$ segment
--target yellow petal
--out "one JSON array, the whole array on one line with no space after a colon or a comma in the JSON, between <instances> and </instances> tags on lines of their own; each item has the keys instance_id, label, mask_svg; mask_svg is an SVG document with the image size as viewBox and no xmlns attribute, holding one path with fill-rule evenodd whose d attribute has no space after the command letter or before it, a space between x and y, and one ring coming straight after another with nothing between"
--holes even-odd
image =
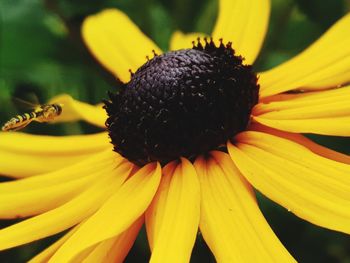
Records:
<instances>
[{"instance_id":1,"label":"yellow petal","mask_svg":"<svg viewBox=\"0 0 350 263\"><path fill-rule=\"evenodd\" d=\"M326 91L311 92L295 95L284 94L278 101L278 98L262 102L255 106L253 110L254 120L265 125L279 129L293 132L304 133L312 133L329 135L350 136L350 86Z\"/></svg>"},{"instance_id":2,"label":"yellow petal","mask_svg":"<svg viewBox=\"0 0 350 263\"><path fill-rule=\"evenodd\" d=\"M157 45L141 32L141 31L122 11L115 9L107 9L95 15L90 16L83 21L82 30L82 35L86 44L98 61L123 82L128 82L130 78L129 68L134 72L147 61L145 56L150 55L154 49L157 54L161 54L161 50L157 46Z\"/></svg>"},{"instance_id":3,"label":"yellow petal","mask_svg":"<svg viewBox=\"0 0 350 263\"><path fill-rule=\"evenodd\" d=\"M109 141L108 134L105 132L87 135L52 136L44 135L36 135L17 132L0 132L0 150L14 152L18 154L25 153L45 156L52 155L74 155L91 153L95 153L109 147Z\"/></svg>"},{"instance_id":4,"label":"yellow petal","mask_svg":"<svg viewBox=\"0 0 350 263\"><path fill-rule=\"evenodd\" d=\"M112 164L116 165L120 163L125 160L125 159L111 150L107 150L96 154L94 154L82 161L55 171L26 178L0 183L0 192L4 194L8 193L21 192L30 189L32 190L68 181L77 179L88 175L103 168Z\"/></svg>"},{"instance_id":5,"label":"yellow petal","mask_svg":"<svg viewBox=\"0 0 350 263\"><path fill-rule=\"evenodd\" d=\"M219 12L217 21L212 34L215 39L223 38L224 42L231 41L237 54L243 56L247 64L252 64L257 56L260 50L267 30L270 12L270 0L219 0Z\"/></svg>"},{"instance_id":6,"label":"yellow petal","mask_svg":"<svg viewBox=\"0 0 350 263\"><path fill-rule=\"evenodd\" d=\"M33 190L51 186L52 185L77 179L88 175L103 168L112 164L117 165L125 159L111 150L107 150L93 155L89 158L70 166L65 167L61 169L51 172L26 178L0 183L0 193L4 194L27 191L28 189Z\"/></svg>"},{"instance_id":7,"label":"yellow petal","mask_svg":"<svg viewBox=\"0 0 350 263\"><path fill-rule=\"evenodd\" d=\"M142 215L151 201L158 187L160 180L161 172L159 164L149 164L140 169L137 173L130 178L122 185L120 189L107 200L102 207L81 226L76 233L72 235L53 257L51 262L69 262L94 245L118 235L125 231L136 219Z\"/></svg>"},{"instance_id":8,"label":"yellow petal","mask_svg":"<svg viewBox=\"0 0 350 263\"><path fill-rule=\"evenodd\" d=\"M290 60L266 72L261 73L259 81L261 87L260 96L265 97L298 88L310 90L319 89L324 89L346 83L350 80L350 37L346 33L350 26L350 13L341 19L334 25L322 36L308 48L298 55Z\"/></svg>"},{"instance_id":9,"label":"yellow petal","mask_svg":"<svg viewBox=\"0 0 350 263\"><path fill-rule=\"evenodd\" d=\"M62 237L44 250L27 262L30 263L45 263L49 261L49 260L52 256L65 241L76 231L79 225L72 229Z\"/></svg>"},{"instance_id":10,"label":"yellow petal","mask_svg":"<svg viewBox=\"0 0 350 263\"><path fill-rule=\"evenodd\" d=\"M144 217L142 216L135 222L126 230L124 232L117 236L108 240L102 242L98 245L96 247L82 262L85 263L94 263L98 262L109 263L122 263L130 250L144 221Z\"/></svg>"},{"instance_id":11,"label":"yellow petal","mask_svg":"<svg viewBox=\"0 0 350 263\"><path fill-rule=\"evenodd\" d=\"M146 213L146 222L147 232L152 250L150 262L189 262L191 254L195 241L198 227L200 211L200 194L199 183L196 172L192 164L187 160L182 157L181 163L177 165L175 161L167 166L171 166L163 170L163 175L161 184L155 197Z\"/></svg>"},{"instance_id":12,"label":"yellow petal","mask_svg":"<svg viewBox=\"0 0 350 263\"><path fill-rule=\"evenodd\" d=\"M192 42L195 41L196 43L198 38L199 38L203 39L206 35L202 33L189 33L185 34L180 31L175 31L171 37L170 42L170 50L178 50L183 49L192 48L193 46Z\"/></svg>"},{"instance_id":13,"label":"yellow petal","mask_svg":"<svg viewBox=\"0 0 350 263\"><path fill-rule=\"evenodd\" d=\"M18 154L13 152L9 152L0 150L1 161L0 164L0 174L3 175L16 178L22 178L34 175L48 172L59 169L66 166L76 163L88 157L90 155L83 155L61 156L49 156L25 154Z\"/></svg>"},{"instance_id":14,"label":"yellow petal","mask_svg":"<svg viewBox=\"0 0 350 263\"><path fill-rule=\"evenodd\" d=\"M350 165L333 161L317 155L301 145L279 137L259 132L244 132L235 137L238 143L234 146L228 143L229 152L233 160L243 174L248 180L256 188L272 200L278 203L298 216L317 225L346 233L350 233Z\"/></svg>"},{"instance_id":15,"label":"yellow petal","mask_svg":"<svg viewBox=\"0 0 350 263\"><path fill-rule=\"evenodd\" d=\"M316 154L335 161L350 164L350 156L345 154L340 153L318 144L300 134L295 133L291 133L278 130L265 126L261 125L257 123L253 123L249 128L251 130L260 131L278 136L279 137L285 138L295 142L299 144L303 145Z\"/></svg>"},{"instance_id":16,"label":"yellow petal","mask_svg":"<svg viewBox=\"0 0 350 263\"><path fill-rule=\"evenodd\" d=\"M99 178L94 175L90 175L78 179L50 186L32 190L30 188L25 191L9 193L0 193L0 218L6 219L26 217L36 215L47 211L59 206L68 201L85 189L93 182Z\"/></svg>"},{"instance_id":17,"label":"yellow petal","mask_svg":"<svg viewBox=\"0 0 350 263\"><path fill-rule=\"evenodd\" d=\"M108 172L111 168L109 167L120 164L124 159L110 150L95 155L90 158L79 163L53 172L23 179L0 183L0 204L0 218L13 218L24 217L41 213L57 207L62 204L71 199L85 189L92 180L99 180L99 175L104 171Z\"/></svg>"},{"instance_id":18,"label":"yellow petal","mask_svg":"<svg viewBox=\"0 0 350 263\"><path fill-rule=\"evenodd\" d=\"M105 128L105 122L107 118L106 112L103 108L102 104L95 105L91 105L74 99L70 96L66 94L62 94L54 97L48 103L57 103L62 104L62 111L61 115L54 119L51 123L60 122L68 122L72 121L83 120L89 123L100 127Z\"/></svg>"},{"instance_id":19,"label":"yellow petal","mask_svg":"<svg viewBox=\"0 0 350 263\"><path fill-rule=\"evenodd\" d=\"M283 246L267 223L258 206L256 200L253 190L234 165L227 154L220 152L213 152L209 158L205 159L202 157L196 160L195 165L200 182L201 190L201 206L200 229L206 242L213 253L218 262L296 262L293 258Z\"/></svg>"},{"instance_id":20,"label":"yellow petal","mask_svg":"<svg viewBox=\"0 0 350 263\"><path fill-rule=\"evenodd\" d=\"M0 135L0 154L1 158L0 167L0 174L18 178L25 177L52 171L71 165L89 157L93 154L101 151L105 149L111 149L111 145L108 142L108 137L107 133L102 133L91 135L57 136L31 135L22 133L6 133L2 132Z\"/></svg>"},{"instance_id":21,"label":"yellow petal","mask_svg":"<svg viewBox=\"0 0 350 263\"><path fill-rule=\"evenodd\" d=\"M257 122L267 126L286 131L298 133L309 133L326 135L343 136L350 136L350 116L345 117L329 118L302 119L294 120L281 120L267 119L260 117L252 117Z\"/></svg>"},{"instance_id":22,"label":"yellow petal","mask_svg":"<svg viewBox=\"0 0 350 263\"><path fill-rule=\"evenodd\" d=\"M117 167L111 164L109 172L101 171L99 178L92 186L70 201L54 209L47 212L23 221L8 227L0 230L0 250L6 249L37 240L60 232L75 225L91 215L97 210L110 195L119 189L129 174L132 168L131 164L127 162L124 162Z\"/></svg>"},{"instance_id":23,"label":"yellow petal","mask_svg":"<svg viewBox=\"0 0 350 263\"><path fill-rule=\"evenodd\" d=\"M88 257L90 253L92 253L94 249L99 245L97 244L93 246L92 246L84 251L85 252L80 253L79 256L77 256L74 260L68 261L71 263L79 263L83 262L86 257ZM48 262L49 263L56 262L54 261L56 260L51 258Z\"/></svg>"},{"instance_id":24,"label":"yellow petal","mask_svg":"<svg viewBox=\"0 0 350 263\"><path fill-rule=\"evenodd\" d=\"M346 116L350 116L350 86L347 87L324 91L311 92L295 95L284 95L284 100L267 102L267 103L262 102L255 106L253 110L253 115L261 118L285 120L303 119L326 118L333 118Z\"/></svg>"}]
</instances>

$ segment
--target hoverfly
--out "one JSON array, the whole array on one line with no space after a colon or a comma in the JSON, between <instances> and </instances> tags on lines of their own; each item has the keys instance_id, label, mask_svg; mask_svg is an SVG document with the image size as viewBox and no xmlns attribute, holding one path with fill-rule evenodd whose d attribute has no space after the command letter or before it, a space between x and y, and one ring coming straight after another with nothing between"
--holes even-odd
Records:
<instances>
[{"instance_id":1,"label":"hoverfly","mask_svg":"<svg viewBox=\"0 0 350 263\"><path fill-rule=\"evenodd\" d=\"M17 98L14 99L24 104L30 105L33 110L31 112L18 115L12 118L8 121L2 126L2 131L16 131L21 129L25 127L33 121L41 122L48 122L53 120L57 117L62 113L62 104L55 103L53 104L49 104L35 105Z\"/></svg>"}]
</instances>

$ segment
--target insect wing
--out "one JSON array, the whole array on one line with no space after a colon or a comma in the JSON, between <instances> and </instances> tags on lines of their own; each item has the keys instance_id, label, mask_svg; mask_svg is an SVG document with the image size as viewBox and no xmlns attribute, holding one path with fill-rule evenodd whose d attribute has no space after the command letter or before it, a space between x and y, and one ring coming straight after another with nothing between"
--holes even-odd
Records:
<instances>
[{"instance_id":1,"label":"insect wing","mask_svg":"<svg viewBox=\"0 0 350 263\"><path fill-rule=\"evenodd\" d=\"M12 100L15 105L24 110L24 109L26 110L30 109L31 110L36 110L40 105L36 98L34 103L17 97L13 97Z\"/></svg>"}]
</instances>

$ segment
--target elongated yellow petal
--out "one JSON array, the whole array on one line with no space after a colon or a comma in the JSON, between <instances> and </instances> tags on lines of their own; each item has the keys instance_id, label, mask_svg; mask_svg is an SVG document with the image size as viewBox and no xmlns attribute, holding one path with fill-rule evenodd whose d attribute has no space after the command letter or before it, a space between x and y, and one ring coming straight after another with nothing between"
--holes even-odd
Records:
<instances>
[{"instance_id":1,"label":"elongated yellow petal","mask_svg":"<svg viewBox=\"0 0 350 263\"><path fill-rule=\"evenodd\" d=\"M266 72L261 73L259 81L261 86L260 97L264 97L280 93L286 91L299 88L308 90L323 89L346 83L350 80L350 37L346 33L350 26L350 13L341 19L334 25L322 36L307 49L292 59Z\"/></svg>"},{"instance_id":2,"label":"elongated yellow petal","mask_svg":"<svg viewBox=\"0 0 350 263\"><path fill-rule=\"evenodd\" d=\"M160 180L161 172L159 164L148 164L142 168L122 185L120 189L113 194L96 213L87 220L78 230L57 252L52 258L52 262L69 262L94 245L118 235L125 231L136 219L142 215L151 201L158 187Z\"/></svg>"},{"instance_id":3,"label":"elongated yellow petal","mask_svg":"<svg viewBox=\"0 0 350 263\"><path fill-rule=\"evenodd\" d=\"M108 174L104 170L100 175L100 179L88 189L70 201L52 210L0 230L0 250L9 248L37 240L60 232L80 222L94 213L111 194L118 190L129 174L132 168L132 164L124 162L115 169L115 165L111 165Z\"/></svg>"},{"instance_id":4,"label":"elongated yellow petal","mask_svg":"<svg viewBox=\"0 0 350 263\"><path fill-rule=\"evenodd\" d=\"M52 185L77 179L86 176L90 174L94 171L98 171L107 166L108 167L113 164L117 165L124 161L125 159L111 150L107 150L93 155L90 157L76 164L59 169L55 171L26 178L0 183L0 194L5 194L25 191L39 189L44 187L48 187Z\"/></svg>"},{"instance_id":5,"label":"elongated yellow petal","mask_svg":"<svg viewBox=\"0 0 350 263\"><path fill-rule=\"evenodd\" d=\"M326 118L303 119L291 120L281 120L269 119L261 117L253 117L253 120L264 125L278 129L291 132L302 133L309 133L326 135L343 136L350 136L350 116L346 117Z\"/></svg>"},{"instance_id":6,"label":"elongated yellow petal","mask_svg":"<svg viewBox=\"0 0 350 263\"><path fill-rule=\"evenodd\" d=\"M91 135L57 136L50 136L32 135L21 133L0 133L0 154L1 158L0 167L0 174L8 176L20 178L53 171L63 167L71 165L87 158L95 153L112 148L109 142L107 133L103 133Z\"/></svg>"},{"instance_id":7,"label":"elongated yellow petal","mask_svg":"<svg viewBox=\"0 0 350 263\"><path fill-rule=\"evenodd\" d=\"M265 125L279 129L294 132L346 136L350 135L350 86L327 91L309 92L304 94L292 95L285 94L279 99L274 99L267 101L263 101L257 105L253 110L254 120Z\"/></svg>"},{"instance_id":8,"label":"elongated yellow petal","mask_svg":"<svg viewBox=\"0 0 350 263\"><path fill-rule=\"evenodd\" d=\"M159 207L164 207L166 199L164 198L160 198L160 193L158 192L164 191L165 187L166 186L170 183L171 177L169 176L163 176L166 174L173 174L175 170L177 165L177 161L173 161L168 164L164 167L162 169L162 179L156 194L150 206L146 212L145 217L146 215L146 227L148 242L151 249L152 251L153 247L154 241L153 239L155 235L154 234L156 231L155 226L157 226L153 223L151 223L151 220L155 220L154 214L153 214L151 210L154 205L155 201L157 203Z\"/></svg>"},{"instance_id":9,"label":"elongated yellow petal","mask_svg":"<svg viewBox=\"0 0 350 263\"><path fill-rule=\"evenodd\" d=\"M121 234L115 237L102 242L81 262L86 263L94 263L98 262L109 263L122 263L130 250L144 221L144 217L142 216L135 222L126 230Z\"/></svg>"},{"instance_id":10,"label":"elongated yellow petal","mask_svg":"<svg viewBox=\"0 0 350 263\"><path fill-rule=\"evenodd\" d=\"M123 82L128 82L130 78L129 68L134 72L147 61L145 56L151 55L153 49L157 54L161 54L161 50L157 46L157 45L141 32L139 28L122 12L116 9L107 9L95 15L86 18L82 27L82 35L86 44L98 61Z\"/></svg>"},{"instance_id":11,"label":"elongated yellow petal","mask_svg":"<svg viewBox=\"0 0 350 263\"><path fill-rule=\"evenodd\" d=\"M80 161L90 156L90 154L86 155L59 156L48 156L44 157L43 155L19 154L0 150L1 161L0 164L0 175L17 178L22 178L34 175L48 172L59 169L63 167L71 165Z\"/></svg>"},{"instance_id":12,"label":"elongated yellow petal","mask_svg":"<svg viewBox=\"0 0 350 263\"><path fill-rule=\"evenodd\" d=\"M170 50L178 50L183 49L192 48L193 46L192 42L195 41L196 43L198 38L204 39L202 38L206 36L206 35L202 33L189 33L185 34L180 31L175 31L171 37L170 42Z\"/></svg>"},{"instance_id":13,"label":"elongated yellow petal","mask_svg":"<svg viewBox=\"0 0 350 263\"><path fill-rule=\"evenodd\" d=\"M297 143L303 145L316 154L335 161L350 164L350 156L345 154L340 153L318 144L300 134L294 133L285 132L280 130L278 130L265 126L261 125L257 123L253 123L249 128L251 130L260 131L266 133L272 134L277 136L280 137L288 139Z\"/></svg>"},{"instance_id":14,"label":"elongated yellow petal","mask_svg":"<svg viewBox=\"0 0 350 263\"><path fill-rule=\"evenodd\" d=\"M295 95L290 95L288 100L288 94L284 95L283 100L264 103L262 102L255 106L253 111L253 115L262 118L281 120L308 119L319 118L333 118L346 116L350 116L350 86L347 87L324 91L311 92Z\"/></svg>"},{"instance_id":15,"label":"elongated yellow petal","mask_svg":"<svg viewBox=\"0 0 350 263\"><path fill-rule=\"evenodd\" d=\"M26 217L36 215L47 211L59 206L68 201L88 187L94 180L100 179L94 175L90 175L88 176L82 177L72 181L64 182L50 186L32 190L30 188L23 192L3 193L0 192L0 218L6 219ZM97 175L101 175L98 172Z\"/></svg>"},{"instance_id":16,"label":"elongated yellow petal","mask_svg":"<svg viewBox=\"0 0 350 263\"><path fill-rule=\"evenodd\" d=\"M0 183L0 213L0 218L13 218L24 217L41 213L59 206L72 198L84 189L94 180L99 180L99 176L103 171L107 172L111 170L110 166L115 166L121 163L124 159L110 150L97 154L92 157L77 164L49 173L18 180L8 182Z\"/></svg>"},{"instance_id":17,"label":"elongated yellow petal","mask_svg":"<svg viewBox=\"0 0 350 263\"><path fill-rule=\"evenodd\" d=\"M93 252L95 248L99 245L97 244L95 245L94 245L85 250L81 253L73 260L69 261L71 263L79 263L83 262L85 258L89 256L89 254ZM48 263L55 262L55 260L54 259L50 259Z\"/></svg>"},{"instance_id":18,"label":"elongated yellow petal","mask_svg":"<svg viewBox=\"0 0 350 263\"><path fill-rule=\"evenodd\" d=\"M200 180L201 192L201 206L200 229L206 242L213 253L218 262L294 262L293 258L279 241L271 229L260 211L255 198L254 192L248 182L242 177L240 173L234 165L227 154L220 152L213 152L211 157L205 159L201 157L196 160L195 165Z\"/></svg>"},{"instance_id":19,"label":"elongated yellow petal","mask_svg":"<svg viewBox=\"0 0 350 263\"><path fill-rule=\"evenodd\" d=\"M71 230L58 240L44 250L27 262L30 263L45 263L49 261L49 260L52 256L65 241L76 231L79 226L78 224L77 226L71 229Z\"/></svg>"},{"instance_id":20,"label":"elongated yellow petal","mask_svg":"<svg viewBox=\"0 0 350 263\"><path fill-rule=\"evenodd\" d=\"M89 123L100 127L105 128L105 122L107 118L106 112L103 108L102 104L95 105L91 105L87 103L76 100L73 99L70 95L66 94L62 94L54 97L48 103L57 103L62 104L62 111L61 115L54 119L51 123L60 122L67 122L72 121L83 120Z\"/></svg>"},{"instance_id":21,"label":"elongated yellow petal","mask_svg":"<svg viewBox=\"0 0 350 263\"><path fill-rule=\"evenodd\" d=\"M155 197L146 213L146 225L152 251L150 262L189 262L191 254L195 241L199 222L200 208L200 194L199 183L195 169L188 160L182 158L181 163L177 165L176 162L170 164L171 167L164 169L161 184Z\"/></svg>"},{"instance_id":22,"label":"elongated yellow petal","mask_svg":"<svg viewBox=\"0 0 350 263\"><path fill-rule=\"evenodd\" d=\"M259 52L261 47L267 30L270 12L270 0L219 0L219 12L217 21L212 34L215 40L223 37L224 42L233 41L233 47L237 53L245 58L245 62L249 64L253 63Z\"/></svg>"},{"instance_id":23,"label":"elongated yellow petal","mask_svg":"<svg viewBox=\"0 0 350 263\"><path fill-rule=\"evenodd\" d=\"M350 166L346 164L327 159L319 156L311 152L310 150L303 146L286 139L281 138L268 134L260 132L248 131L250 132L243 132L236 136L239 143L243 142L248 144L251 142L255 145L267 150L271 153L278 155L281 157L291 157L296 158L296 161L301 162L306 165L312 167L314 171L326 172L323 167L328 167L332 172L327 176L333 177L333 174L335 179L345 180L346 184L350 180L348 176L343 176L344 172L349 174L350 170ZM271 141L275 144L270 146L269 148L267 144L271 143ZM261 140L257 143L256 140ZM277 149L276 145L278 145L278 149Z\"/></svg>"},{"instance_id":24,"label":"elongated yellow petal","mask_svg":"<svg viewBox=\"0 0 350 263\"><path fill-rule=\"evenodd\" d=\"M259 132L245 132L236 136L237 145L227 144L231 157L245 177L260 191L268 197L286 208L298 216L320 226L347 233L350 233L350 210L348 209L350 204L350 165L333 161L317 155L301 145L279 137Z\"/></svg>"},{"instance_id":25,"label":"elongated yellow petal","mask_svg":"<svg viewBox=\"0 0 350 263\"><path fill-rule=\"evenodd\" d=\"M36 135L17 132L0 132L0 150L12 152L19 154L26 153L45 156L52 155L56 156L63 155L76 155L81 154L94 153L104 149L109 148L109 140L107 132L85 135L53 136L43 135Z\"/></svg>"}]
</instances>

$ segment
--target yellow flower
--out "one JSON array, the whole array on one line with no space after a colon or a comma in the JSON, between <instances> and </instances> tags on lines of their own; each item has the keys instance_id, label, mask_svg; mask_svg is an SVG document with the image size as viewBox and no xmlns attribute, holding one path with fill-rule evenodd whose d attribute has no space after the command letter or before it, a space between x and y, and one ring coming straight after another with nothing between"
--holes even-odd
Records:
<instances>
[{"instance_id":1,"label":"yellow flower","mask_svg":"<svg viewBox=\"0 0 350 263\"><path fill-rule=\"evenodd\" d=\"M301 218L323 227L350 234L350 157L318 145L299 133L309 133L340 136L350 136L350 86L343 85L350 81L350 39L347 34L350 24L350 15L345 15L318 40L298 56L270 70L259 74L260 94L259 103L253 108L250 126L230 140L224 150L173 161L162 167L158 161L138 167L113 151L106 132L96 134L58 137L38 136L21 133L0 133L0 173L20 179L0 184L0 217L6 219L31 217L20 222L0 230L0 249L6 249L30 242L70 229L62 238L34 258L31 262L122 262L132 245L141 226L145 222L149 243L152 253L150 262L188 262L199 229L218 262L291 262L295 261L272 231L258 207L252 186L269 198ZM82 30L86 44L98 60L119 79L126 83L130 80L129 68L134 72L145 62L145 57L152 49L159 55L162 51L150 40L120 10L110 9L85 19ZM236 53L244 57L247 64L253 63L260 49L267 29L270 6L269 0L220 0L218 19L212 34L215 43L222 37L225 42L232 41ZM102 108L75 101L66 94L53 99L65 105L60 121L84 120L104 128L106 115ZM192 47L192 41L203 35L195 33L186 35L176 31L171 40L170 51ZM109 130L113 124L114 119L109 121ZM287 93L293 89L300 92Z\"/></svg>"}]
</instances>

